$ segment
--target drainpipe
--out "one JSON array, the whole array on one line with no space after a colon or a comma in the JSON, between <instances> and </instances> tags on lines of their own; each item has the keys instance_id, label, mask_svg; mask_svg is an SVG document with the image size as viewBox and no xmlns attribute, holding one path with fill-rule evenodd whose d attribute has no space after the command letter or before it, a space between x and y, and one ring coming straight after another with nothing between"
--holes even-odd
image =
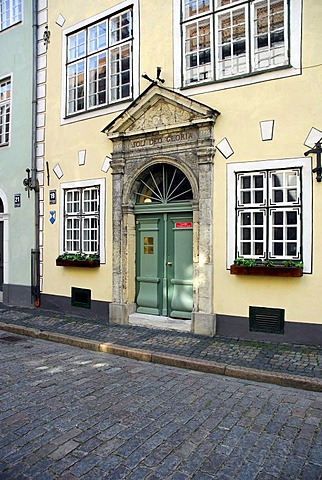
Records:
<instances>
[{"instance_id":1,"label":"drainpipe","mask_svg":"<svg viewBox=\"0 0 322 480\"><path fill-rule=\"evenodd\" d=\"M40 307L40 259L39 236L39 183L37 177L36 149L37 143L36 135L37 131L36 123L37 119L37 71L38 49L38 0L32 0L33 42L33 46L32 59L33 63L32 84L32 150L31 173L31 189L34 190L35 199L34 206L34 215L35 217L34 232L35 237L34 242L34 247L31 251L31 296L35 307Z\"/></svg>"}]
</instances>

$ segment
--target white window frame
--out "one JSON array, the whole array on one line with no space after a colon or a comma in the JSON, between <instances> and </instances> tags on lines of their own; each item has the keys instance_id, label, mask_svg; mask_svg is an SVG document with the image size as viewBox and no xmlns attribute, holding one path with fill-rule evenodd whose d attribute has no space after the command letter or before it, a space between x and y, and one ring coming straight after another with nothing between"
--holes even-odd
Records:
<instances>
[{"instance_id":1,"label":"white window frame","mask_svg":"<svg viewBox=\"0 0 322 480\"><path fill-rule=\"evenodd\" d=\"M291 0L289 3L289 45L286 38L286 47L289 51L289 64L283 67L261 70L257 70L254 73L235 78L231 77L217 81L201 83L197 83L187 86L184 83L184 74L183 39L181 29L181 1L173 0L173 28L174 36L173 40L174 62L174 88L179 89L184 89L187 95L191 95L223 90L240 86L254 84L259 82L288 77L301 74L302 70L301 61L302 21L302 0ZM254 46L252 41L248 48L252 51L251 56L253 56ZM234 8L244 4L242 0L233 5ZM199 18L198 14L195 18ZM253 21L252 17L249 21Z\"/></svg>"},{"instance_id":2,"label":"white window frame","mask_svg":"<svg viewBox=\"0 0 322 480\"><path fill-rule=\"evenodd\" d=\"M9 28L12 26L22 22L23 14L23 4L22 0L0 0L0 32ZM7 2L9 2L9 11L10 15L9 22L10 23L3 26L2 17L2 9L4 5ZM18 10L18 15L14 16L14 9L17 8Z\"/></svg>"},{"instance_id":3,"label":"white window frame","mask_svg":"<svg viewBox=\"0 0 322 480\"><path fill-rule=\"evenodd\" d=\"M65 221L65 190L74 190L95 187L99 187L100 191L99 199L99 211L98 215L99 219L99 247L100 263L105 263L106 259L105 250L105 215L106 193L106 184L105 179L96 179L94 180L87 180L75 182L68 182L60 184L60 244L59 249L61 254L65 253L64 250Z\"/></svg>"},{"instance_id":4,"label":"white window frame","mask_svg":"<svg viewBox=\"0 0 322 480\"><path fill-rule=\"evenodd\" d=\"M239 75L245 75L249 74L249 41L248 28L249 18L247 5L236 4L227 10L222 11L218 12L215 16L215 33L214 31L215 39L215 61L213 67L216 73L215 76L216 81L226 81L232 78L233 75L228 75L227 78L219 74L220 69L219 64L219 42L218 38L219 24L219 18L227 13L229 13L231 17L234 12L244 9L245 21L245 64L245 71L238 74ZM236 58L238 59L238 56L232 56L229 60L233 63ZM229 45L232 47L232 44Z\"/></svg>"},{"instance_id":5,"label":"white window frame","mask_svg":"<svg viewBox=\"0 0 322 480\"><path fill-rule=\"evenodd\" d=\"M139 10L138 6L139 0L125 0L117 5L68 28L63 31L62 52L62 84L61 107L61 124L67 124L120 111L125 109L131 102L135 98L139 95L139 46L140 42L139 35ZM67 50L68 36L82 29L86 29L92 25L125 11L127 9L132 9L132 35L131 39L132 45L132 62L131 81L132 93L128 99L120 99L110 104L110 87L107 91L107 106L100 106L88 107L81 112L80 111L69 114L67 112L67 95L68 91L67 68ZM109 71L110 59L110 50L123 44L117 43L107 48L107 71ZM88 66L86 63L85 67L84 76L88 74Z\"/></svg>"},{"instance_id":6,"label":"white window frame","mask_svg":"<svg viewBox=\"0 0 322 480\"><path fill-rule=\"evenodd\" d=\"M12 77L13 76L9 75L2 78L0 78L0 86L3 84L10 82L10 96L9 100L1 102L1 98L0 101L0 110L3 106L5 108L9 106L9 125L8 140L7 142L5 141L1 143L1 136L0 139L0 148L8 147L10 145L11 133L12 110L12 96L13 86ZM6 122L6 120L5 122L6 114L5 112L4 116L0 116L0 123L2 118L4 118L4 126Z\"/></svg>"},{"instance_id":7,"label":"white window frame","mask_svg":"<svg viewBox=\"0 0 322 480\"><path fill-rule=\"evenodd\" d=\"M227 164L227 244L226 267L228 270L235 260L236 242L236 202L237 194L236 175L240 172L249 172L265 170L275 170L301 168L302 172L302 186L301 190L302 194L302 259L304 265L303 269L304 273L312 273L312 211L312 163L310 158L296 158L292 159L268 160L261 161L234 163Z\"/></svg>"},{"instance_id":8,"label":"white window frame","mask_svg":"<svg viewBox=\"0 0 322 480\"><path fill-rule=\"evenodd\" d=\"M286 8L287 8L288 0L284 0L284 25L286 25L286 35L284 35L284 49L286 53L289 51L289 40L288 21L288 17L286 13L287 12ZM252 69L255 73L259 73L262 71L260 70L265 70L265 66L262 68L257 68L254 66L255 60L255 33L251 38L251 57ZM255 21L255 17L254 13L255 9L255 5L251 10L251 23L254 27ZM254 5L258 4L263 0L255 0ZM292 7L292 1L289 2L289 6L288 8L291 9ZM270 2L273 0L266 0ZM268 35L269 37L270 29L269 31ZM273 68L275 67L270 67Z\"/></svg>"}]
</instances>

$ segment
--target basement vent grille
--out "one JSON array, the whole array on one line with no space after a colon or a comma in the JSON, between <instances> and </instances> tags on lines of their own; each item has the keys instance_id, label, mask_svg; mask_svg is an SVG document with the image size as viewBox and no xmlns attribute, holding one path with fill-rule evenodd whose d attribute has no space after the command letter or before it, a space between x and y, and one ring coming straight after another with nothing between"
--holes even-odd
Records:
<instances>
[{"instance_id":1,"label":"basement vent grille","mask_svg":"<svg viewBox=\"0 0 322 480\"><path fill-rule=\"evenodd\" d=\"M91 307L91 291L92 290L73 287L71 289L71 305L73 306L90 309Z\"/></svg>"},{"instance_id":2,"label":"basement vent grille","mask_svg":"<svg viewBox=\"0 0 322 480\"><path fill-rule=\"evenodd\" d=\"M284 327L285 309L278 309L262 307L257 307L249 306L249 329L250 331L267 333L284 334Z\"/></svg>"}]
</instances>

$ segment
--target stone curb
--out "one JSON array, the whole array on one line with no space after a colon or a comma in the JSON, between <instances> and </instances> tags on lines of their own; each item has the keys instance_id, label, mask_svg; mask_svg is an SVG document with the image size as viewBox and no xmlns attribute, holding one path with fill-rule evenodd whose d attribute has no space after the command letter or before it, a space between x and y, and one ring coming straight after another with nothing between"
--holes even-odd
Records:
<instances>
[{"instance_id":1,"label":"stone curb","mask_svg":"<svg viewBox=\"0 0 322 480\"><path fill-rule=\"evenodd\" d=\"M266 371L244 367L236 366L170 354L157 353L145 350L122 346L107 342L103 343L99 341L91 340L57 333L53 333L33 328L14 325L0 322L0 330L40 339L68 345L89 350L102 352L146 362L176 367L207 373L215 374L253 381L276 384L282 386L295 388L319 392L322 392L322 380L309 377Z\"/></svg>"}]
</instances>

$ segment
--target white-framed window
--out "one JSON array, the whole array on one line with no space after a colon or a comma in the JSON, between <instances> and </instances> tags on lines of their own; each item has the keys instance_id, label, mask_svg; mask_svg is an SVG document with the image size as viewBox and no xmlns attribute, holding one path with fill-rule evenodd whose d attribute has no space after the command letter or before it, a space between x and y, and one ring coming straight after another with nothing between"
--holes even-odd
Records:
<instances>
[{"instance_id":1,"label":"white-framed window","mask_svg":"<svg viewBox=\"0 0 322 480\"><path fill-rule=\"evenodd\" d=\"M22 0L0 0L0 31L10 27L11 26L22 21Z\"/></svg>"},{"instance_id":2,"label":"white-framed window","mask_svg":"<svg viewBox=\"0 0 322 480\"><path fill-rule=\"evenodd\" d=\"M87 181L65 183L61 185L61 245L60 249L61 253L99 254L101 263L105 261L104 235L105 227L105 180L85 180Z\"/></svg>"},{"instance_id":3,"label":"white-framed window","mask_svg":"<svg viewBox=\"0 0 322 480\"><path fill-rule=\"evenodd\" d=\"M123 102L129 101L137 94L138 62L138 51L137 0L132 2L126 1L111 9L69 29L64 32L64 83L64 97L63 114L64 118L87 113Z\"/></svg>"},{"instance_id":4,"label":"white-framed window","mask_svg":"<svg viewBox=\"0 0 322 480\"><path fill-rule=\"evenodd\" d=\"M300 0L246 0L181 0L181 11L178 13L178 6L174 4L175 51L179 46L178 37L181 38L181 57L175 61L175 85L181 87L193 87L231 80L250 78L257 74L262 74L288 68L300 68L300 45L301 4ZM180 23L180 33L176 24ZM179 68L182 72L179 78Z\"/></svg>"},{"instance_id":5,"label":"white-framed window","mask_svg":"<svg viewBox=\"0 0 322 480\"><path fill-rule=\"evenodd\" d=\"M0 147L5 146L9 144L10 129L11 105L11 78L7 78L0 80Z\"/></svg>"},{"instance_id":6,"label":"white-framed window","mask_svg":"<svg viewBox=\"0 0 322 480\"><path fill-rule=\"evenodd\" d=\"M250 258L262 260L282 261L286 260L303 261L305 273L311 273L312 223L312 191L311 162L307 159L294 159L290 160L279 160L227 164L227 186L228 190L227 205L227 268L232 264L235 258Z\"/></svg>"}]
</instances>

